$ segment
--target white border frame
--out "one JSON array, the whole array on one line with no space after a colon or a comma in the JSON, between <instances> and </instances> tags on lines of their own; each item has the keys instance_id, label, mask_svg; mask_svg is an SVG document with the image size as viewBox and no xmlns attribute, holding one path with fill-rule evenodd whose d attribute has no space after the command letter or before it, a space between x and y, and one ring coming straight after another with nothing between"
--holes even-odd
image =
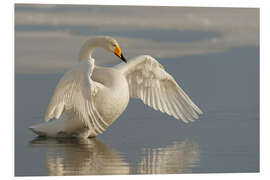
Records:
<instances>
[{"instance_id":1,"label":"white border frame","mask_svg":"<svg viewBox=\"0 0 270 180\"><path fill-rule=\"evenodd\" d=\"M269 88L269 79L270 75L269 64L270 59L268 54L269 44L268 46L270 29L268 23L270 15L269 3L265 0L257 1L259 0L183 0L174 2L149 0L121 0L117 1L105 0L94 0L96 1L82 0L79 1L73 0L10 0L2 2L1 7L1 44L1 77L1 96L3 99L1 102L1 136L2 140L1 153L2 159L0 168L2 177L14 178L14 107L14 44L14 3L29 3L52 4L87 4L110 5L141 5L174 6L185 6L208 7L253 7L260 8L260 91L260 158L260 169L261 173L223 174L193 174L171 175L157 175L151 176L147 175L115 176L91 176L91 178L98 179L110 178L115 179L124 179L128 178L132 179L141 178L153 178L158 179L169 178L178 179L176 178L189 179L193 179L197 178L210 180L234 178L255 179L253 178L269 179L269 167L268 163L270 150L269 152L269 129L268 106L270 89ZM72 179L75 177L50 177L50 179L57 179L62 178ZM78 176L75 178L84 179L89 179L89 176ZM40 177L27 177L26 178L36 179Z\"/></svg>"}]
</instances>

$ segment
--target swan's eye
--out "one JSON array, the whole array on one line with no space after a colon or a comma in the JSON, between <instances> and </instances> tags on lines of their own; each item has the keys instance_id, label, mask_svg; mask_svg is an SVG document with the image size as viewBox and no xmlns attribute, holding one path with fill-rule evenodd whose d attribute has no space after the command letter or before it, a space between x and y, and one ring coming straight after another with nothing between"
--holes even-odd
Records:
<instances>
[{"instance_id":1,"label":"swan's eye","mask_svg":"<svg viewBox=\"0 0 270 180\"><path fill-rule=\"evenodd\" d=\"M113 47L116 47L115 43L114 45L113 43Z\"/></svg>"}]
</instances>

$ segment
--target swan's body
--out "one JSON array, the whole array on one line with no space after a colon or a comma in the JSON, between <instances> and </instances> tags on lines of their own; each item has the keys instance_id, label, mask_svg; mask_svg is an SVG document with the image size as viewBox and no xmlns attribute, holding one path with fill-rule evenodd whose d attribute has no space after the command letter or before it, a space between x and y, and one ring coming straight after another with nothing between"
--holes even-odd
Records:
<instances>
[{"instance_id":1,"label":"swan's body","mask_svg":"<svg viewBox=\"0 0 270 180\"><path fill-rule=\"evenodd\" d=\"M116 41L109 37L98 37L85 43L80 52L80 63L64 74L57 86L45 116L45 123L30 127L31 130L39 135L53 137L66 137L73 136L85 138L91 136L95 136L101 133L115 121L124 111L128 104L130 97L139 98L146 104L155 109L173 116L178 119L182 119L186 123L198 118L198 114L203 112L196 106L179 86L176 82L155 59L150 56L140 56L130 60L127 64L123 63L113 67L103 67L95 66L95 60L90 56L96 47L102 47L107 50L113 52L126 62ZM49 120L54 118L60 120Z\"/></svg>"}]
</instances>

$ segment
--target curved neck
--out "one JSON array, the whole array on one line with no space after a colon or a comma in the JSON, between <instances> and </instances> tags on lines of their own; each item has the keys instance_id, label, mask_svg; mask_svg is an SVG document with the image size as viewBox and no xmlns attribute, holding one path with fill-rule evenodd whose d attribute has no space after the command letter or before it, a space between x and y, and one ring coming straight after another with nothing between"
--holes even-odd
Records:
<instances>
[{"instance_id":1,"label":"curved neck","mask_svg":"<svg viewBox=\"0 0 270 180\"><path fill-rule=\"evenodd\" d=\"M79 61L85 60L86 59L90 59L92 58L92 54L95 48L99 47L103 47L104 45L104 43L103 43L101 38L97 38L90 40L86 41L80 50L80 54Z\"/></svg>"}]
</instances>

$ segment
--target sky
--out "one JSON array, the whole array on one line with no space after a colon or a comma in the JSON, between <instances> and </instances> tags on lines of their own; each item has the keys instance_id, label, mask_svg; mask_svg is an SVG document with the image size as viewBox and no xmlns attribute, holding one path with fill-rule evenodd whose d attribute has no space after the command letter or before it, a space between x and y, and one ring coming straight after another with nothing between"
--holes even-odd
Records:
<instances>
[{"instance_id":1,"label":"sky","mask_svg":"<svg viewBox=\"0 0 270 180\"><path fill-rule=\"evenodd\" d=\"M64 5L50 5L16 4L15 9L15 73L61 73L78 62L79 52L80 48L85 41L90 38L97 35L109 35L113 37L118 41L125 56L129 59L136 56L144 54L150 55L158 59L175 59L187 56L216 53L220 53L238 47L259 46L259 9L255 8L219 8L173 7L119 6L102 6L84 5L80 6ZM98 48L93 55L98 65L114 64L120 61L116 57Z\"/></svg>"}]
</instances>

